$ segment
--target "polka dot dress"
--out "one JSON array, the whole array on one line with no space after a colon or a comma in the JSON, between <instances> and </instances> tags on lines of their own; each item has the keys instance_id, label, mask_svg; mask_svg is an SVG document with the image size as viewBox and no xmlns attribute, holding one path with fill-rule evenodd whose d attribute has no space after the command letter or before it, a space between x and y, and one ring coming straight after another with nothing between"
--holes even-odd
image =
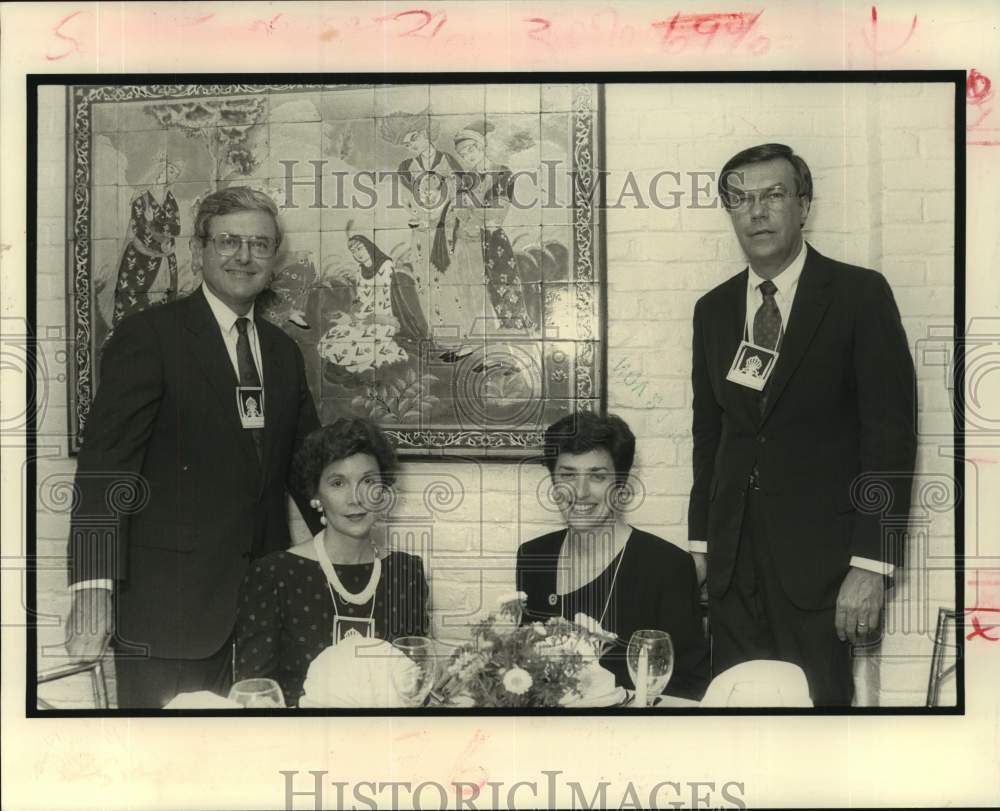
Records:
<instances>
[{"instance_id":1,"label":"polka dot dress","mask_svg":"<svg viewBox=\"0 0 1000 811\"><path fill-rule=\"evenodd\" d=\"M309 665L323 650L331 645L335 613L330 591L319 563L288 551L278 551L253 563L243 583L237 617L236 678L269 677L278 681L289 707L297 704ZM375 636L388 640L407 635L429 635L427 586L420 557L393 551L382 562L382 575L374 597ZM336 573L347 590L356 593L362 591L371 577L372 563L348 565L335 564ZM346 603L338 597L337 610L340 616L367 619L372 613L372 601L359 606Z\"/></svg>"}]
</instances>

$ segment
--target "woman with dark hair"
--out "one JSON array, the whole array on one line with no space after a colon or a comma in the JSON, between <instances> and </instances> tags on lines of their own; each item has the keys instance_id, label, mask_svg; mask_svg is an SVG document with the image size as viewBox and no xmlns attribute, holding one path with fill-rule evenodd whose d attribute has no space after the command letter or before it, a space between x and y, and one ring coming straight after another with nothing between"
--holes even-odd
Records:
<instances>
[{"instance_id":1,"label":"woman with dark hair","mask_svg":"<svg viewBox=\"0 0 1000 811\"><path fill-rule=\"evenodd\" d=\"M358 636L392 640L400 636L429 635L428 588L420 557L378 547L371 533L378 512L384 509L398 464L391 443L371 421L358 418L343 418L310 434L294 458L294 472L304 490L312 494L311 504L320 514L325 528L312 539L261 558L253 564L243 583L237 620L235 678L270 677L279 682L289 707L298 703L310 663L325 649L348 637Z\"/></svg>"},{"instance_id":2,"label":"woman with dark hair","mask_svg":"<svg viewBox=\"0 0 1000 811\"><path fill-rule=\"evenodd\" d=\"M551 476L553 496L568 526L522 544L517 553L516 588L528 596L523 621L543 621L555 615L571 620L581 612L617 636L617 640L601 658L601 665L614 674L618 685L633 688L624 656L632 633L643 628L669 632L675 651L675 668L666 692L687 698L700 699L707 685L709 660L699 605L696 575L690 554L667 541L627 524L624 514L629 502L629 476L635 453L635 438L625 421L611 414L606 417L583 413L563 417L545 431L543 461Z\"/></svg>"},{"instance_id":3,"label":"woman with dark hair","mask_svg":"<svg viewBox=\"0 0 1000 811\"><path fill-rule=\"evenodd\" d=\"M352 278L353 298L349 309L331 317L331 325L318 344L319 355L344 372L359 375L392 364L407 361L410 353L416 353L420 343L429 333L413 277L395 269L392 259L369 238L359 233L348 236L348 249L358 264L358 278Z\"/></svg>"}]
</instances>

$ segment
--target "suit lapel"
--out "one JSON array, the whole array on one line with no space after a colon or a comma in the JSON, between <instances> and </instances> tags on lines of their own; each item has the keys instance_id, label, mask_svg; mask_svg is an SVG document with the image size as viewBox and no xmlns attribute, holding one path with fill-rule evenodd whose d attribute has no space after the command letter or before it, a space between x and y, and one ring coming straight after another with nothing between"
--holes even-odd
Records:
<instances>
[{"instance_id":1,"label":"suit lapel","mask_svg":"<svg viewBox=\"0 0 1000 811\"><path fill-rule=\"evenodd\" d=\"M238 435L240 444L250 470L256 469L258 465L255 448L250 433L242 428L236 406L235 391L238 381L218 324L200 288L186 299L188 305L184 324L192 337L190 356L193 363L200 368L209 386L214 393L225 420Z\"/></svg>"},{"instance_id":2,"label":"suit lapel","mask_svg":"<svg viewBox=\"0 0 1000 811\"><path fill-rule=\"evenodd\" d=\"M804 355L831 301L829 285L830 277L829 268L825 259L811 247L807 245L807 258L800 277L786 331L780 347L779 357L767 389L767 403L760 421L766 421Z\"/></svg>"}]
</instances>

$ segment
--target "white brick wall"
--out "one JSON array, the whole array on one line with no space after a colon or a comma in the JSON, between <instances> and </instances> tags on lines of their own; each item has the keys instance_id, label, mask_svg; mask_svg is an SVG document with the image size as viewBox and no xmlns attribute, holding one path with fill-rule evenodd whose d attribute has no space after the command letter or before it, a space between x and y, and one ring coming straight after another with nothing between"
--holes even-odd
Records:
<instances>
[{"instance_id":1,"label":"white brick wall","mask_svg":"<svg viewBox=\"0 0 1000 811\"><path fill-rule=\"evenodd\" d=\"M650 178L663 169L682 173L679 187L667 176L660 181L660 198L667 204L674 189L684 192L681 208L607 211L609 408L629 421L639 440L637 471L647 492L632 521L679 544L686 539L687 492L690 485L690 319L696 297L743 268L743 257L721 208L689 209L692 172L716 172L736 150L774 140L791 144L812 166L816 193L806 237L823 253L882 271L893 286L912 348L932 325L950 325L952 296L951 88L904 88L905 96L886 86L797 85L792 87L728 85L649 85L606 88L606 125L609 202L615 201L625 172L633 170L646 200ZM513 587L514 551L520 542L558 526L557 517L539 501L546 484L539 465L447 463L410 463L399 481L400 499L395 513L418 537L426 527L423 491L429 482L452 475L463 490L452 511L438 511L425 561L432 578L435 633L447 641L464 638L467 618ZM40 98L39 185L38 327L65 329L65 100L59 88L43 88ZM937 604L951 605L951 579L946 568L925 579L921 560L914 560L897 587L883 656L880 701L887 704L920 704L925 691L930 641L923 629L932 626ZM920 390L921 453L918 488L950 473L950 460L939 457L936 446L949 443L950 415L942 369L923 366L915 348ZM64 617L68 604L62 560L69 523L65 512L45 509L40 499L38 519L39 552L47 557L39 578L39 608L47 614ZM67 404L64 365L50 360L40 442L54 449L38 466L39 484L53 474L70 480L75 466L66 449ZM950 512L929 512L920 520L934 550L947 557L954 538ZM85 700L88 685L82 680L59 687L60 704L74 706ZM63 630L54 622L39 628L40 646L59 644ZM701 193L699 201L707 206L713 198ZM47 654L41 666L58 663Z\"/></svg>"}]
</instances>

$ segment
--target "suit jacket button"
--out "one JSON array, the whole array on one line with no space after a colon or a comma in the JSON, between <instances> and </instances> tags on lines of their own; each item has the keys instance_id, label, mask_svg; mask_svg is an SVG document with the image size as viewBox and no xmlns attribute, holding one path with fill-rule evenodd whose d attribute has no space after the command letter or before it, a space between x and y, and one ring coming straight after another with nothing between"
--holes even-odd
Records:
<instances>
[{"instance_id":1,"label":"suit jacket button","mask_svg":"<svg viewBox=\"0 0 1000 811\"><path fill-rule=\"evenodd\" d=\"M759 436L758 437L758 441L761 445L762 444L766 443L766 437L762 435L761 435Z\"/></svg>"}]
</instances>

